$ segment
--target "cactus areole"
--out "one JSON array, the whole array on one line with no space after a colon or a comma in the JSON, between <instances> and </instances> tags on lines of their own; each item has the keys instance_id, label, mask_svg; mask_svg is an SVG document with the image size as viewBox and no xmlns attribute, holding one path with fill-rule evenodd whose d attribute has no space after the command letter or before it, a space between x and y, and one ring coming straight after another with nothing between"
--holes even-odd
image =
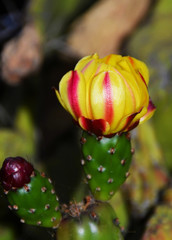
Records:
<instances>
[{"instance_id":1,"label":"cactus areole","mask_svg":"<svg viewBox=\"0 0 172 240\"><path fill-rule=\"evenodd\" d=\"M30 182L30 177L34 169L32 165L24 159L21 157L9 157L4 160L3 165L0 171L0 180L4 189L8 191L11 189L21 188L22 187L26 184Z\"/></svg>"}]
</instances>

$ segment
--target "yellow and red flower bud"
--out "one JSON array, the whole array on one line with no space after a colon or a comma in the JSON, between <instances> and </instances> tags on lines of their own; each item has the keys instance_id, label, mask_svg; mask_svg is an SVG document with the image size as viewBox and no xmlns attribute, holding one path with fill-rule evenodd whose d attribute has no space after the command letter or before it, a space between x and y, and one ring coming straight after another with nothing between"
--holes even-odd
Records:
<instances>
[{"instance_id":1,"label":"yellow and red flower bud","mask_svg":"<svg viewBox=\"0 0 172 240\"><path fill-rule=\"evenodd\" d=\"M120 55L116 55L112 54L100 59L97 54L96 54L82 58L82 59L78 62L74 70L64 75L59 84L59 91L56 90L57 97L64 108L68 111L84 130L89 131L97 135L109 135L121 132L129 131L144 121L149 119L153 114L155 110L155 107L149 97L148 90L149 74L147 66L143 62L131 57L123 57Z\"/></svg>"}]
</instances>

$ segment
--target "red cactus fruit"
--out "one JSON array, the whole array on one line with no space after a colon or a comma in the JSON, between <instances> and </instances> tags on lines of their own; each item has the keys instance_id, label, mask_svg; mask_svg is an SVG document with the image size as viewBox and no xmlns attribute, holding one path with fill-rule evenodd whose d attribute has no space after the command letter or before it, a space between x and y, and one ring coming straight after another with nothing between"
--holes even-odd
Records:
<instances>
[{"instance_id":1,"label":"red cactus fruit","mask_svg":"<svg viewBox=\"0 0 172 240\"><path fill-rule=\"evenodd\" d=\"M11 189L20 188L24 186L25 184L30 182L30 177L34 169L32 165L24 159L21 157L9 157L4 160L2 167L0 171L0 180L2 185L4 189L8 191Z\"/></svg>"}]
</instances>

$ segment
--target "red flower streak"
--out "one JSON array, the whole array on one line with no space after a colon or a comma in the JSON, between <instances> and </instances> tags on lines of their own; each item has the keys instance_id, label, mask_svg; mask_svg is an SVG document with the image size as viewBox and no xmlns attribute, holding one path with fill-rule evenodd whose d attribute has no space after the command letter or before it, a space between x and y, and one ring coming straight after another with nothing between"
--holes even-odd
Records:
<instances>
[{"instance_id":1,"label":"red flower streak","mask_svg":"<svg viewBox=\"0 0 172 240\"><path fill-rule=\"evenodd\" d=\"M104 118L109 124L112 123L114 114L113 103L113 96L112 92L110 79L108 71L107 73L106 71L105 76L103 83L103 92L105 103L105 116Z\"/></svg>"},{"instance_id":2,"label":"red flower streak","mask_svg":"<svg viewBox=\"0 0 172 240\"><path fill-rule=\"evenodd\" d=\"M71 107L74 114L77 118L80 116L81 116L81 112L78 99L78 91L79 77L77 71L72 71L71 76L71 77L68 82L68 87L67 89L69 102Z\"/></svg>"}]
</instances>

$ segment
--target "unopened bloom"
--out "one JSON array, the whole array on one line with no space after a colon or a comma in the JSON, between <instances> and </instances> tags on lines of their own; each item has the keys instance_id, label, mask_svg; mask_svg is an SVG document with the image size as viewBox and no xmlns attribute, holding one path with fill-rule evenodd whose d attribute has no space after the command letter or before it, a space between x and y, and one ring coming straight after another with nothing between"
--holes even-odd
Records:
<instances>
[{"instance_id":1,"label":"unopened bloom","mask_svg":"<svg viewBox=\"0 0 172 240\"><path fill-rule=\"evenodd\" d=\"M153 114L155 110L155 107L150 99L148 92L148 88L149 74L147 66L142 62L132 57L117 55L112 54L100 59L98 55L94 54L83 58L76 64L74 71L70 71L64 75L59 84L59 91L56 90L57 97L64 108L68 111L84 130L89 131L98 135L109 135L121 132L129 131L144 121L149 119Z\"/></svg>"},{"instance_id":2,"label":"unopened bloom","mask_svg":"<svg viewBox=\"0 0 172 240\"><path fill-rule=\"evenodd\" d=\"M9 157L4 160L2 167L0 171L0 181L2 185L5 190L9 190L13 188L20 188L24 186L25 184L30 182L30 177L34 169L32 165L24 159L21 157Z\"/></svg>"}]
</instances>

